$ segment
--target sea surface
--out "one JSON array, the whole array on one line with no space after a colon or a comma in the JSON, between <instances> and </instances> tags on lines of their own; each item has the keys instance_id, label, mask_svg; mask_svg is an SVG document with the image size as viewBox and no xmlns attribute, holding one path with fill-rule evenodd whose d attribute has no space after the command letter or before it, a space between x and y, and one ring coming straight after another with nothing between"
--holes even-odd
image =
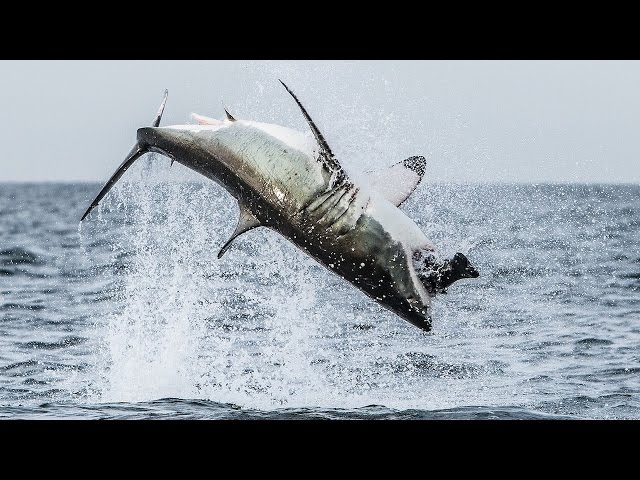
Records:
<instances>
[{"instance_id":1,"label":"sea surface","mask_svg":"<svg viewBox=\"0 0 640 480\"><path fill-rule=\"evenodd\" d=\"M119 419L623 419L640 418L640 186L581 184L553 185L453 185L422 183L403 208L445 255L464 252L481 273L480 278L461 280L434 301L434 329L427 334L386 310L271 231L259 228L240 237L220 261L215 256L236 225L237 207L231 196L211 182L171 181L162 176L144 176L145 166L116 186L98 209L80 227L79 218L100 188L100 184L0 184L0 418Z\"/></svg>"}]
</instances>

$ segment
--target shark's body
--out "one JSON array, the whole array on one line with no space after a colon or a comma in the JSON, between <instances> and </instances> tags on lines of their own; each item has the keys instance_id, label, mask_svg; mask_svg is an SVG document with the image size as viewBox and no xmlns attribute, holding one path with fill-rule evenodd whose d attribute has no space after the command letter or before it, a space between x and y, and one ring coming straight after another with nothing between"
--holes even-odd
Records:
<instances>
[{"instance_id":1,"label":"shark's body","mask_svg":"<svg viewBox=\"0 0 640 480\"><path fill-rule=\"evenodd\" d=\"M434 248L416 224L397 207L413 190L424 173L424 157L413 157L391 167L405 182L385 196L364 183L355 183L342 168L299 101L316 139L282 126L234 119L230 114L224 122L197 116L202 124L139 128L137 145L88 210L85 217L137 157L148 151L159 152L217 182L239 201L240 217L237 229L219 253L219 258L238 235L258 226L265 226L275 230L331 270L349 281L378 302L425 331L431 329L431 296L448 285L424 284L425 278L418 263Z\"/></svg>"}]
</instances>

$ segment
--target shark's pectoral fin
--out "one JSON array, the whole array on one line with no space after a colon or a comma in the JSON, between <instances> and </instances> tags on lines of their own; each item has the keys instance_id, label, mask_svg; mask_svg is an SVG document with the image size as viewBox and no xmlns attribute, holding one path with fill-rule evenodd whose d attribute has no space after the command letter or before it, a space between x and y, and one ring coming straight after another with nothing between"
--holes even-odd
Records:
<instances>
[{"instance_id":1,"label":"shark's pectoral fin","mask_svg":"<svg viewBox=\"0 0 640 480\"><path fill-rule=\"evenodd\" d=\"M313 134L320 147L327 156L334 158L334 155L319 129L317 127L315 123L311 118L307 111L295 95L281 79L280 82L292 97L299 107Z\"/></svg>"},{"instance_id":2,"label":"shark's pectoral fin","mask_svg":"<svg viewBox=\"0 0 640 480\"><path fill-rule=\"evenodd\" d=\"M426 161L424 157L420 156L413 156L395 164L388 168L380 171L367 172L368 178L371 186L388 200L396 206L402 204L411 194L420 182L424 175L425 171Z\"/></svg>"},{"instance_id":3,"label":"shark's pectoral fin","mask_svg":"<svg viewBox=\"0 0 640 480\"><path fill-rule=\"evenodd\" d=\"M240 235L261 225L260 221L256 218L246 205L239 203L240 210L240 214L237 226L230 238L223 246L218 253L217 258L221 258L231 245L233 241Z\"/></svg>"},{"instance_id":4,"label":"shark's pectoral fin","mask_svg":"<svg viewBox=\"0 0 640 480\"><path fill-rule=\"evenodd\" d=\"M312 132L317 142L320 149L320 155L318 157L325 167L329 170L333 177L331 184L341 183L345 176L344 172L341 165L335 157L331 149L319 129L297 97L282 80L279 80L286 90L293 98L300 109Z\"/></svg>"}]
</instances>

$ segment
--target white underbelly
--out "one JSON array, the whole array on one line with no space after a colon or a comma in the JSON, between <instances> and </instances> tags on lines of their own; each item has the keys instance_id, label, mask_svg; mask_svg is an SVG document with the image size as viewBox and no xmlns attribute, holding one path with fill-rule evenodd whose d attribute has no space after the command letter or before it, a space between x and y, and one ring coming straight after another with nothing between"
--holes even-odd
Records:
<instances>
[{"instance_id":1,"label":"white underbelly","mask_svg":"<svg viewBox=\"0 0 640 480\"><path fill-rule=\"evenodd\" d=\"M419 249L423 249L434 250L435 248L412 219L385 198L375 192L370 192L370 200L366 208L365 213L376 219L392 239L405 246L409 253Z\"/></svg>"}]
</instances>

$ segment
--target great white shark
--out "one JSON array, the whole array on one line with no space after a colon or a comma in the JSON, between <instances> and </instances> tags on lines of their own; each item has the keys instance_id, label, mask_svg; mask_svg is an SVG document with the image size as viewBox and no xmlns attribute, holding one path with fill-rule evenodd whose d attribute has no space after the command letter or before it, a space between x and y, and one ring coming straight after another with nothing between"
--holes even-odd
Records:
<instances>
[{"instance_id":1,"label":"great white shark","mask_svg":"<svg viewBox=\"0 0 640 480\"><path fill-rule=\"evenodd\" d=\"M456 253L451 259L439 260L435 248L412 219L398 208L414 190L425 174L426 159L421 156L414 156L393 165L385 171L370 173L365 181L350 177L338 161L318 128L294 93L281 82L300 108L314 137L279 125L236 119L225 109L226 119L219 120L196 114L192 115L197 124L159 126L167 98L167 91L152 126L138 129L136 144L82 216L83 221L137 158L148 152L158 152L220 184L238 201L240 215L236 229L219 251L219 259L238 236L261 225L276 231L330 270L347 280L382 305L427 332L432 328L431 299L438 293L446 293L447 286L462 278L476 278L479 274L462 253Z\"/></svg>"}]
</instances>

